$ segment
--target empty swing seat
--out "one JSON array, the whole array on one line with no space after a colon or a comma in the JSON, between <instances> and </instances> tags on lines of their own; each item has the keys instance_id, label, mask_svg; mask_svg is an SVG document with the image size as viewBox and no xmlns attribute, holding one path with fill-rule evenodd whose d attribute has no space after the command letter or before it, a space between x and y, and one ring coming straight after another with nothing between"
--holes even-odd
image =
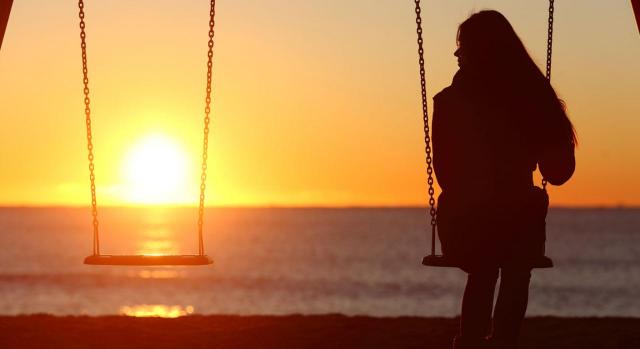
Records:
<instances>
[{"instance_id":1,"label":"empty swing seat","mask_svg":"<svg viewBox=\"0 0 640 349\"><path fill-rule=\"evenodd\" d=\"M442 255L427 255L422 259L422 264L426 266L439 267L458 267L461 265L456 261L446 257ZM532 266L534 268L553 268L553 261L548 257L544 256L540 256L533 261Z\"/></svg>"},{"instance_id":2,"label":"empty swing seat","mask_svg":"<svg viewBox=\"0 0 640 349\"><path fill-rule=\"evenodd\" d=\"M213 264L213 260L208 255L90 255L84 259L84 264L94 265L147 266L183 266L206 265Z\"/></svg>"}]
</instances>

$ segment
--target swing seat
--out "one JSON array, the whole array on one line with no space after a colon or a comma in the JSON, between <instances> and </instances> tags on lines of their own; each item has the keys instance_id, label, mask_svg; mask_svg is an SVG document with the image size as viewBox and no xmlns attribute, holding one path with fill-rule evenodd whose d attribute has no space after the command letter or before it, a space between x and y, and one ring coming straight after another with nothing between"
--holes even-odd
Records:
<instances>
[{"instance_id":1,"label":"swing seat","mask_svg":"<svg viewBox=\"0 0 640 349\"><path fill-rule=\"evenodd\" d=\"M183 266L206 265L213 264L213 260L208 255L90 255L84 259L84 264L91 265L104 265L139 266Z\"/></svg>"},{"instance_id":2,"label":"swing seat","mask_svg":"<svg viewBox=\"0 0 640 349\"><path fill-rule=\"evenodd\" d=\"M448 258L442 255L427 255L422 259L422 264L426 266L437 267L459 267L460 264L456 261L450 258ZM539 256L532 264L533 268L553 268L553 261L549 257L543 256Z\"/></svg>"}]
</instances>

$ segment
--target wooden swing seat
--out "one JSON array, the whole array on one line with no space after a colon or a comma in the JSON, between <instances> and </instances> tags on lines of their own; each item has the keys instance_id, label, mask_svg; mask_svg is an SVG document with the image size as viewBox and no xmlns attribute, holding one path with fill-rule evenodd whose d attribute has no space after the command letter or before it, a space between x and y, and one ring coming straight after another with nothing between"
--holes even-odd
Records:
<instances>
[{"instance_id":1,"label":"wooden swing seat","mask_svg":"<svg viewBox=\"0 0 640 349\"><path fill-rule=\"evenodd\" d=\"M167 266L171 265L176 266L184 266L207 265L213 264L213 260L208 255L90 255L84 259L84 264L91 265L109 265L132 266Z\"/></svg>"},{"instance_id":2,"label":"wooden swing seat","mask_svg":"<svg viewBox=\"0 0 640 349\"><path fill-rule=\"evenodd\" d=\"M459 267L460 264L454 260L453 260L442 255L427 255L422 259L422 264L426 266L437 267ZM539 256L532 264L534 268L553 268L553 261L549 257L543 256Z\"/></svg>"}]
</instances>

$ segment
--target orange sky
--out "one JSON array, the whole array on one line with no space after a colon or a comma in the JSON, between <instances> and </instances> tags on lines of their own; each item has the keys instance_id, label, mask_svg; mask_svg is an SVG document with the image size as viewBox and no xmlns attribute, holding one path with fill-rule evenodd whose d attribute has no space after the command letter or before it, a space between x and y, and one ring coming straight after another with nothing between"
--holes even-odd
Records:
<instances>
[{"instance_id":1,"label":"orange sky","mask_svg":"<svg viewBox=\"0 0 640 349\"><path fill-rule=\"evenodd\" d=\"M210 144L209 205L425 205L426 191L413 6L412 1L338 1L235 0L218 2L214 76L214 118ZM99 204L134 205L123 181L127 157L135 145L151 135L163 135L184 150L188 187L173 203L196 204L200 153L208 13L208 1L89 1L86 11ZM0 140L0 205L86 205L89 201L77 12L75 2L16 0L0 55ZM640 129L640 42L629 1L557 1L553 84L567 104L580 138L577 173L566 186L551 189L552 205L640 205L640 157L637 133ZM544 1L424 1L429 97L448 85L457 67L453 53L457 25L476 9L495 8L505 13L538 63L544 62L546 35L546 5Z\"/></svg>"}]
</instances>

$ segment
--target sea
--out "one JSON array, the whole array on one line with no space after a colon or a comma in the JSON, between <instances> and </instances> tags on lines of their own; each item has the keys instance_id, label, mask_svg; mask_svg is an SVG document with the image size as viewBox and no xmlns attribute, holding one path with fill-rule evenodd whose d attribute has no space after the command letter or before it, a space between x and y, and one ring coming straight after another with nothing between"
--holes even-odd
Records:
<instances>
[{"instance_id":1,"label":"sea","mask_svg":"<svg viewBox=\"0 0 640 349\"><path fill-rule=\"evenodd\" d=\"M92 253L92 236L91 214L88 208L0 208L0 315L45 313L59 315L121 315L173 317L194 314L315 314L338 313L349 315L389 316L457 316L467 275L459 269L424 267L420 263L430 244L427 214L425 208L208 208L205 213L204 239L206 252L214 261L214 265L190 267L136 267L83 265L83 258ZM640 316L640 208L551 208L547 221L547 255L554 259L555 268L533 270L528 315L581 316ZM103 208L99 210L101 253L107 254L197 254L197 208Z\"/></svg>"}]
</instances>

